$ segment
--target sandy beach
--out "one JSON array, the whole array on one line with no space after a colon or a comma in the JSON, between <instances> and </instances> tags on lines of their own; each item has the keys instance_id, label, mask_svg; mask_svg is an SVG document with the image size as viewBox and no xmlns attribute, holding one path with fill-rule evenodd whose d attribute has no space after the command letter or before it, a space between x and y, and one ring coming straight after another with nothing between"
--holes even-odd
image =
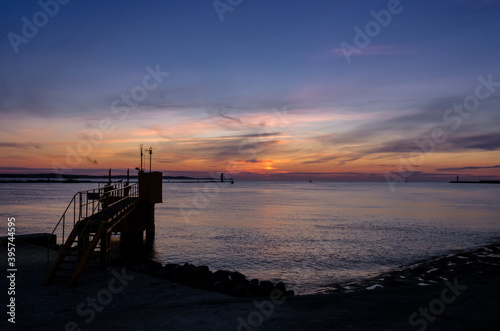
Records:
<instances>
[{"instance_id":1,"label":"sandy beach","mask_svg":"<svg viewBox=\"0 0 500 331\"><path fill-rule=\"evenodd\" d=\"M255 298L237 298L189 287L143 273L115 267L102 271L90 269L83 275L80 285L76 287L68 287L63 284L41 286L46 268L46 249L31 245L17 246L16 303L15 324L9 323L5 314L1 324L1 330L362 330L496 330L500 328L499 302L500 292L500 243L469 251L456 253L407 266L376 277L349 284L338 284L328 293L277 299L273 297ZM7 269L3 258L1 268ZM2 246L2 254L6 254L6 249Z\"/></svg>"}]
</instances>

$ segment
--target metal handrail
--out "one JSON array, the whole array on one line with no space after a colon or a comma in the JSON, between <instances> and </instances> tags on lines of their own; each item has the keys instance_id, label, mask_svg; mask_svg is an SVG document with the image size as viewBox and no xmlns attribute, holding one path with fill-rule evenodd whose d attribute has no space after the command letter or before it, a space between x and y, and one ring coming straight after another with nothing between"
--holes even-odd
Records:
<instances>
[{"instance_id":1,"label":"metal handrail","mask_svg":"<svg viewBox=\"0 0 500 331\"><path fill-rule=\"evenodd\" d=\"M72 204L73 206L73 228L77 222L89 217L101 211L102 206L108 197L138 197L138 183L130 185L129 183L123 182L120 182L94 189L86 190L77 192L72 198L61 217L54 228L49 239L48 245L47 266L50 267L50 239L62 223L62 229L61 244L65 243L65 239L66 216ZM77 201L77 196L79 197L78 202ZM121 195L120 192L124 192Z\"/></svg>"},{"instance_id":2,"label":"metal handrail","mask_svg":"<svg viewBox=\"0 0 500 331\"><path fill-rule=\"evenodd\" d=\"M138 184L134 184L132 185L126 185L122 187L109 191L105 191L105 193L101 199L99 199L99 202L103 203L105 199L109 198L110 197L119 197L123 198L119 200L108 205L106 206L109 207L119 202L128 197L138 197ZM81 232L85 232L85 230L89 224L87 222ZM125 190L131 191L134 192L130 195L128 191L126 196L125 194ZM92 213L88 217L92 216L97 213L95 213L95 208L94 208ZM97 207L99 213L100 210L100 203L97 203ZM124 191L122 195L114 194L119 192L121 192L119 191Z\"/></svg>"}]
</instances>

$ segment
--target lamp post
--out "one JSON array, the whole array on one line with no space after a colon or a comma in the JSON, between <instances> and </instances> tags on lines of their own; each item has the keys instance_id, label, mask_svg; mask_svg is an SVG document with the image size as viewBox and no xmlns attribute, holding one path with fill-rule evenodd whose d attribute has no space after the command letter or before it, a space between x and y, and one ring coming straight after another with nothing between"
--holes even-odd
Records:
<instances>
[{"instance_id":1,"label":"lamp post","mask_svg":"<svg viewBox=\"0 0 500 331\"><path fill-rule=\"evenodd\" d=\"M140 161L141 165L140 166L140 170L138 171L142 172L143 170L143 163L142 165L143 161L143 144L141 144L140 147L140 155L141 159Z\"/></svg>"},{"instance_id":2,"label":"lamp post","mask_svg":"<svg viewBox=\"0 0 500 331\"><path fill-rule=\"evenodd\" d=\"M150 146L149 150L150 160L150 173L151 171L151 163L152 153L152 149Z\"/></svg>"}]
</instances>

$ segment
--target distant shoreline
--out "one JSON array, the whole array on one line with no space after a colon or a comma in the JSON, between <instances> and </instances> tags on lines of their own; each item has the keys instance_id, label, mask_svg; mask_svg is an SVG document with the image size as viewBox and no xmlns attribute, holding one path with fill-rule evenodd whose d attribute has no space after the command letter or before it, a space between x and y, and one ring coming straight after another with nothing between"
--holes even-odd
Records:
<instances>
[{"instance_id":1,"label":"distant shoreline","mask_svg":"<svg viewBox=\"0 0 500 331\"><path fill-rule=\"evenodd\" d=\"M45 173L25 173L21 174L5 173L0 173L0 183L78 183L107 183L109 179L109 175L89 175ZM282 182L309 182L313 183L320 182L332 182L336 183L355 182L375 183L380 182L386 182L382 179L381 180L351 179L322 179L308 178L304 177L299 179L261 179L241 178L237 181L259 181ZM180 184L182 180L184 183L209 182L220 182L220 177L201 177L201 178L185 176L162 176L164 182L170 180ZM500 184L500 180L496 179L484 179L476 181L457 181L458 183L483 184ZM411 183L457 183L444 178L441 180L423 180L411 181ZM111 175L112 182L123 181L127 179L126 175ZM128 177L131 182L136 182L139 176L135 173ZM231 181L231 178L223 178L227 181ZM455 178L453 175L449 177Z\"/></svg>"},{"instance_id":2,"label":"distant shoreline","mask_svg":"<svg viewBox=\"0 0 500 331\"><path fill-rule=\"evenodd\" d=\"M0 180L0 183L71 183L104 183L106 182L100 181L80 180L52 180L48 179L46 180Z\"/></svg>"},{"instance_id":3,"label":"distant shoreline","mask_svg":"<svg viewBox=\"0 0 500 331\"><path fill-rule=\"evenodd\" d=\"M44 180L40 179L38 180L0 180L0 184L3 183L19 183L23 184L42 183L51 183L49 184L58 183L72 184L83 183L98 183L105 184L109 181L103 181L81 180L74 180L70 179L62 180L52 180L48 179ZM177 179L172 179L175 181L169 182L165 182L165 180L169 181L169 178L163 178L163 182L166 184L189 183L220 183L220 180L212 179L196 179L186 180L182 181ZM224 183L229 183L229 180L224 180ZM116 183L121 181L115 181L111 183ZM136 183L136 181L132 181L129 183Z\"/></svg>"},{"instance_id":4,"label":"distant shoreline","mask_svg":"<svg viewBox=\"0 0 500 331\"><path fill-rule=\"evenodd\" d=\"M480 180L478 181L451 181L448 183L469 184L500 184L500 181L498 180Z\"/></svg>"},{"instance_id":5,"label":"distant shoreline","mask_svg":"<svg viewBox=\"0 0 500 331\"><path fill-rule=\"evenodd\" d=\"M74 179L78 178L83 179L108 179L110 175L72 175L62 174L49 173L45 174L0 174L0 178L29 178L52 179ZM214 178L197 178L185 176L163 176L163 179L191 179L195 180L200 179L216 179ZM125 179L128 177L125 175L114 175L110 177L113 179ZM138 179L138 175L130 175L129 178L132 179Z\"/></svg>"},{"instance_id":6,"label":"distant shoreline","mask_svg":"<svg viewBox=\"0 0 500 331\"><path fill-rule=\"evenodd\" d=\"M46 174L0 174L0 184L3 183L74 183L107 183L110 177L102 175L101 176L81 175L68 175ZM196 178L184 176L163 176L161 180L172 180L179 184L182 180L184 183L201 182L220 182L220 180L216 178ZM111 176L111 181L116 182L127 180L127 176L121 175L116 176ZM137 182L138 178L137 174L129 177L130 182ZM9 179L1 180L4 178L16 178L14 179Z\"/></svg>"}]
</instances>

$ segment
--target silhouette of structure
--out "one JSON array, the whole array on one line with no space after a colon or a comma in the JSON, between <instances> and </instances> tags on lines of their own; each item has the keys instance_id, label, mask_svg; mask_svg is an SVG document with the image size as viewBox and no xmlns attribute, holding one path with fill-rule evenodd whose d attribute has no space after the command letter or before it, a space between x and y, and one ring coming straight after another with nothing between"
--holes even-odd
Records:
<instances>
[{"instance_id":1,"label":"silhouette of structure","mask_svg":"<svg viewBox=\"0 0 500 331\"><path fill-rule=\"evenodd\" d=\"M154 240L155 233L154 212L155 203L162 203L162 173L158 172L143 173L139 172L139 182L131 185L127 176L127 182L111 183L111 178L106 186L96 189L78 192L73 197L52 233L62 232L61 244L58 255L50 268L50 246L48 250L48 272L44 284L50 284L62 268L63 264L71 271L68 285L75 285L92 257L99 257L101 269L106 269L110 264L111 233L120 233L120 244L122 248L135 249L142 246L144 242L144 231L146 235L146 244L151 244ZM67 227L71 227L69 236L65 237Z\"/></svg>"},{"instance_id":2,"label":"silhouette of structure","mask_svg":"<svg viewBox=\"0 0 500 331\"><path fill-rule=\"evenodd\" d=\"M451 183L470 184L500 184L500 180L488 180L470 181L461 181L459 180L459 176L457 175L456 181L452 181L448 182Z\"/></svg>"}]
</instances>

